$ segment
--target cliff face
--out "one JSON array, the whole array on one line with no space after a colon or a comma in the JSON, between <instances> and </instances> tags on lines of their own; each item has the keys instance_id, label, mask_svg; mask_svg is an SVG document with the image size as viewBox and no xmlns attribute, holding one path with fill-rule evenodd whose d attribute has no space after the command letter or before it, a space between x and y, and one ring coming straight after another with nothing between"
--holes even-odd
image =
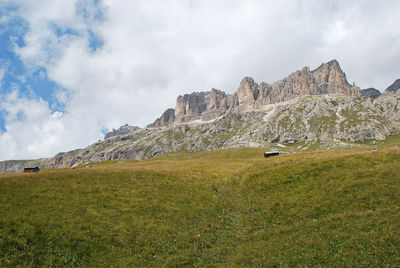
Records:
<instances>
[{"instance_id":1,"label":"cliff face","mask_svg":"<svg viewBox=\"0 0 400 268\"><path fill-rule=\"evenodd\" d=\"M179 123L188 122L197 119L203 112L207 110L207 103L209 103L210 93L208 92L202 92L198 93L197 92L190 94L186 94L183 96L178 96L176 103L175 114L175 122Z\"/></svg>"},{"instance_id":2,"label":"cliff face","mask_svg":"<svg viewBox=\"0 0 400 268\"><path fill-rule=\"evenodd\" d=\"M164 112L161 117L156 119L153 123L148 125L147 128L158 127L162 127L171 126L171 125L199 120L208 121L219 117L223 115L232 108L234 107L234 95L229 95L222 91L212 88L211 92L195 92L190 94L186 94L182 96L178 96L175 109L169 109Z\"/></svg>"},{"instance_id":3,"label":"cliff face","mask_svg":"<svg viewBox=\"0 0 400 268\"><path fill-rule=\"evenodd\" d=\"M157 127L163 127L168 126L173 124L175 120L175 110L170 108L163 113L161 117L155 120L154 123L147 125L148 128Z\"/></svg>"},{"instance_id":4,"label":"cliff face","mask_svg":"<svg viewBox=\"0 0 400 268\"><path fill-rule=\"evenodd\" d=\"M315 78L317 83L320 90L320 94L342 94L347 96L360 95L362 94L361 90L358 87L352 86L348 83L345 73L342 70L339 64L335 59L331 61L323 64L313 71L312 72Z\"/></svg>"},{"instance_id":5,"label":"cliff face","mask_svg":"<svg viewBox=\"0 0 400 268\"><path fill-rule=\"evenodd\" d=\"M198 120L208 121L235 111L248 111L255 108L270 104L291 100L300 96L309 95L339 94L347 96L361 96L362 92L358 87L349 85L345 75L336 59L327 63L323 63L316 69L312 71L307 67L293 73L287 77L270 85L264 82L258 84L250 77L243 78L237 90L234 94L227 94L224 92L213 88L210 92L205 92L186 94L177 98L175 111L174 120L165 120L164 114L148 127L170 126L176 124Z\"/></svg>"},{"instance_id":6,"label":"cliff face","mask_svg":"<svg viewBox=\"0 0 400 268\"><path fill-rule=\"evenodd\" d=\"M362 92L358 87L350 85L347 80L345 74L341 69L337 61L333 60L320 66L316 69L312 71L307 67L304 67L301 71L297 71L286 78L273 84L271 92L266 97L266 103L275 103L292 99L300 96L307 95L341 94L347 96L361 96Z\"/></svg>"}]
</instances>

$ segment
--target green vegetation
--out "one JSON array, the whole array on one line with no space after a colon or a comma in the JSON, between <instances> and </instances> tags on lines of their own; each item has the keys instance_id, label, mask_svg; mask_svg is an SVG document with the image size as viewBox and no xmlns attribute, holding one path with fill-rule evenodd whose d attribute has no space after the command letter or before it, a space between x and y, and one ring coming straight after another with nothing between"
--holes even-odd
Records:
<instances>
[{"instance_id":1,"label":"green vegetation","mask_svg":"<svg viewBox=\"0 0 400 268\"><path fill-rule=\"evenodd\" d=\"M370 147L331 151L317 151L282 155L264 160L262 149L241 149L194 153L171 154L145 161L113 161L90 164L94 168L62 169L45 169L36 174L0 174L0 266L111 266L170 267L183 266L210 267L221 266L225 267L244 266L269 267L317 266L330 267L397 267L400 261L400 159L399 138L395 137L375 152Z\"/></svg>"},{"instance_id":2,"label":"green vegetation","mask_svg":"<svg viewBox=\"0 0 400 268\"><path fill-rule=\"evenodd\" d=\"M336 114L333 114L329 116L325 116L313 118L309 119L310 129L313 131L319 134L324 133L332 133L335 131L337 116Z\"/></svg>"},{"instance_id":3,"label":"green vegetation","mask_svg":"<svg viewBox=\"0 0 400 268\"><path fill-rule=\"evenodd\" d=\"M286 117L280 117L278 123L278 128L286 129L290 126L291 122L290 117L288 116L284 116Z\"/></svg>"},{"instance_id":4,"label":"green vegetation","mask_svg":"<svg viewBox=\"0 0 400 268\"><path fill-rule=\"evenodd\" d=\"M361 124L362 121L366 121L361 119L357 109L352 109L350 110L344 110L340 112L341 116L343 116L345 120L343 120L340 124L340 130L343 131L352 127L354 127ZM353 132L355 131L354 129Z\"/></svg>"}]
</instances>

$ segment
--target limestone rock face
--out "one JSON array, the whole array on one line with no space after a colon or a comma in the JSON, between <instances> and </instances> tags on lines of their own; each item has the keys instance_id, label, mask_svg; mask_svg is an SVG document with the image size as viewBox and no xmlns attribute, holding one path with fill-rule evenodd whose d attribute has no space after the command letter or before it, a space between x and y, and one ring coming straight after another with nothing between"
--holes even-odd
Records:
<instances>
[{"instance_id":1,"label":"limestone rock face","mask_svg":"<svg viewBox=\"0 0 400 268\"><path fill-rule=\"evenodd\" d=\"M225 92L212 88L210 93L209 102L207 106L207 111L211 111L220 110L226 111L229 107L229 105L227 102L227 97L225 93Z\"/></svg>"},{"instance_id":2,"label":"limestone rock face","mask_svg":"<svg viewBox=\"0 0 400 268\"><path fill-rule=\"evenodd\" d=\"M205 92L195 92L191 94L186 94L183 96L178 96L176 103L175 114L175 121L168 125L176 124L198 120L208 121L217 118L221 116L234 107L235 95L229 95L222 91L212 88L211 91Z\"/></svg>"},{"instance_id":3,"label":"limestone rock face","mask_svg":"<svg viewBox=\"0 0 400 268\"><path fill-rule=\"evenodd\" d=\"M104 139L107 139L116 136L120 136L128 134L141 128L137 127L138 126L130 126L127 124L123 126L122 126L116 130L117 129L114 129L106 134Z\"/></svg>"},{"instance_id":4,"label":"limestone rock face","mask_svg":"<svg viewBox=\"0 0 400 268\"><path fill-rule=\"evenodd\" d=\"M205 92L186 94L177 98L174 119L170 115L168 120L162 120L161 125L158 121L148 126L150 127L171 126L171 125L199 120L205 121L215 119L221 116L237 111L244 112L270 104L288 101L306 95L338 94L348 96L362 96L362 91L354 85L350 85L347 80L345 75L336 59L329 62L321 64L317 69L310 71L309 67L305 67L301 70L296 71L287 77L270 85L264 82L258 84L250 77L244 77L240 83L239 87L234 94L227 94L214 88L209 92Z\"/></svg>"},{"instance_id":5,"label":"limestone rock face","mask_svg":"<svg viewBox=\"0 0 400 268\"><path fill-rule=\"evenodd\" d=\"M233 108L233 96L225 93L225 92L212 88L208 98L206 98L206 104L207 106L206 111L204 111L198 119L200 119L204 121L215 119L225 114L232 106Z\"/></svg>"},{"instance_id":6,"label":"limestone rock face","mask_svg":"<svg viewBox=\"0 0 400 268\"><path fill-rule=\"evenodd\" d=\"M312 72L317 82L320 89L320 94L342 94L348 96L361 96L362 94L361 90L355 86L351 86L348 82L345 74L342 70L337 60L333 60L327 63L324 63Z\"/></svg>"},{"instance_id":7,"label":"limestone rock face","mask_svg":"<svg viewBox=\"0 0 400 268\"><path fill-rule=\"evenodd\" d=\"M163 127L167 126L172 125L175 120L175 110L170 108L164 112L160 118L156 119L153 123L148 125L147 127L149 128L156 127Z\"/></svg>"},{"instance_id":8,"label":"limestone rock face","mask_svg":"<svg viewBox=\"0 0 400 268\"><path fill-rule=\"evenodd\" d=\"M329 83L331 83L343 85L348 85L350 86L347 81L346 77L344 73L341 69L338 62L335 60L329 61L331 62L321 64L318 68L313 71L313 73L315 76L320 87L327 90L327 91L323 93L334 93L330 91L332 91L332 87L329 87Z\"/></svg>"},{"instance_id":9,"label":"limestone rock face","mask_svg":"<svg viewBox=\"0 0 400 268\"><path fill-rule=\"evenodd\" d=\"M246 111L254 107L256 101L259 93L258 84L254 82L254 80L250 77L246 77L244 78L243 78L237 91L237 94L238 106L242 107L242 110Z\"/></svg>"},{"instance_id":10,"label":"limestone rock face","mask_svg":"<svg viewBox=\"0 0 400 268\"><path fill-rule=\"evenodd\" d=\"M195 92L191 94L186 94L182 96L178 96L176 103L175 114L175 122L180 123L192 121L197 119L207 108L207 103L209 102L210 92Z\"/></svg>"},{"instance_id":11,"label":"limestone rock face","mask_svg":"<svg viewBox=\"0 0 400 268\"><path fill-rule=\"evenodd\" d=\"M267 99L266 103L274 103L291 100L291 99L296 98L303 95L312 95L323 94L318 86L314 76L310 71L309 67L304 67L301 71L297 71L293 73L286 78L272 84L272 89L266 97Z\"/></svg>"},{"instance_id":12,"label":"limestone rock face","mask_svg":"<svg viewBox=\"0 0 400 268\"><path fill-rule=\"evenodd\" d=\"M396 92L400 87L400 79L397 79L393 84L386 89L386 91L391 91Z\"/></svg>"},{"instance_id":13,"label":"limestone rock face","mask_svg":"<svg viewBox=\"0 0 400 268\"><path fill-rule=\"evenodd\" d=\"M362 92L363 96L370 97L368 98L374 99L380 96L381 94L382 93L378 90L374 88L366 88L368 89L363 89Z\"/></svg>"}]
</instances>

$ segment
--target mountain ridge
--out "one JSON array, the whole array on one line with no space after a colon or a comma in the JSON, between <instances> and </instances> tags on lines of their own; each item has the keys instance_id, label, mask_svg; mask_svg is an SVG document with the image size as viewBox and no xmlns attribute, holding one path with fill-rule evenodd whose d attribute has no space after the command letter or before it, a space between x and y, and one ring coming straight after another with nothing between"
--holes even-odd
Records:
<instances>
[{"instance_id":1,"label":"mountain ridge","mask_svg":"<svg viewBox=\"0 0 400 268\"><path fill-rule=\"evenodd\" d=\"M73 167L83 163L129 159L142 160L172 152L187 151L192 152L241 147L261 147L273 150L282 150L290 144L295 144L288 151L304 150L311 147L328 149L342 147L354 146L354 143L369 140L381 141L392 135L400 134L400 91L386 91L375 99L354 85L350 85L338 62L334 60L323 64L312 71L305 67L270 85L264 82L257 83L250 77L243 78L236 92L229 94L214 88L207 92L198 92L178 96L175 109L170 108L145 129L126 125L106 134L104 141L100 141L81 149L59 153L50 158L28 161L8 161L0 162L0 171L20 171L24 166L31 165L54 168L59 167Z\"/></svg>"},{"instance_id":2,"label":"mountain ridge","mask_svg":"<svg viewBox=\"0 0 400 268\"><path fill-rule=\"evenodd\" d=\"M241 81L239 87L236 92L229 94L214 88L210 91L202 92L194 92L190 94L181 95L177 97L175 109L170 108L160 117L146 127L162 127L201 119L207 121L235 111L247 111L261 106L286 101L304 95L343 94L349 96L357 95L362 96L362 91L358 87L349 84L345 74L342 70L337 60L333 60L322 64L317 68L312 71L306 66L283 79L270 84L264 82L256 83L252 77L244 77ZM172 110L174 110L174 114L172 116Z\"/></svg>"}]
</instances>

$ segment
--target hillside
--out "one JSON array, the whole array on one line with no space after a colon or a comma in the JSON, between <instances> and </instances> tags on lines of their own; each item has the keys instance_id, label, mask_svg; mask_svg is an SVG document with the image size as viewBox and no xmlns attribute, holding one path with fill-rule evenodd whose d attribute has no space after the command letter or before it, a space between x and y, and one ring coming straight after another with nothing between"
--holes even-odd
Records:
<instances>
[{"instance_id":1,"label":"hillside","mask_svg":"<svg viewBox=\"0 0 400 268\"><path fill-rule=\"evenodd\" d=\"M184 151L189 152L209 151L219 149L245 147L263 147L269 150L292 151L300 152L312 148L330 149L356 146L358 142L371 141L378 142L400 132L400 94L387 92L375 100L363 97L350 97L338 95L304 96L285 102L267 105L247 112L235 112L210 121L197 121L159 128L138 129L128 134L109 138L84 148L65 153L59 153L53 158L25 163L25 165L39 165L43 167L71 167L84 163L111 160L141 160L160 156L167 153ZM9 167L15 167L13 163Z\"/></svg>"},{"instance_id":2,"label":"hillside","mask_svg":"<svg viewBox=\"0 0 400 268\"><path fill-rule=\"evenodd\" d=\"M400 158L399 139L388 139L392 145L380 146L378 150L364 149L349 149L286 154L268 159L262 158L263 149L231 149L208 152L173 154L145 161L114 161L88 164L76 169L48 169L36 174L0 174L0 266L104 266L173 267L186 265L195 267L216 266L230 267L235 266L333 266L394 267L400 263Z\"/></svg>"}]
</instances>

